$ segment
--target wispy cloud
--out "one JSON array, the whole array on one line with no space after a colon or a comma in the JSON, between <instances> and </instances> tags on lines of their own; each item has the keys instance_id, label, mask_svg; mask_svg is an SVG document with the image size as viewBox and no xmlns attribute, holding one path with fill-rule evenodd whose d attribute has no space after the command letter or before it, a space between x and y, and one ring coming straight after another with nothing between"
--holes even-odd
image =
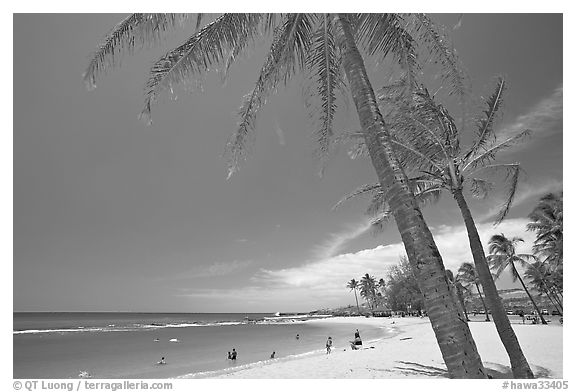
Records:
<instances>
[{"instance_id":1,"label":"wispy cloud","mask_svg":"<svg viewBox=\"0 0 576 392\"><path fill-rule=\"evenodd\" d=\"M332 233L329 239L328 239L316 247L315 252L315 259L322 259L331 257L337 254L341 251L345 244L354 239L357 238L369 230L371 226L371 219L366 218L359 222L351 225L336 233Z\"/></svg>"},{"instance_id":2,"label":"wispy cloud","mask_svg":"<svg viewBox=\"0 0 576 392\"><path fill-rule=\"evenodd\" d=\"M543 99L532 107L527 113L519 116L509 124L505 126L499 133L501 139L503 140L529 128L532 132L530 140L534 141L540 138L545 138L562 131L563 117L563 86L561 85L555 89L551 95ZM516 148L521 148L529 143L523 143Z\"/></svg>"}]
</instances>

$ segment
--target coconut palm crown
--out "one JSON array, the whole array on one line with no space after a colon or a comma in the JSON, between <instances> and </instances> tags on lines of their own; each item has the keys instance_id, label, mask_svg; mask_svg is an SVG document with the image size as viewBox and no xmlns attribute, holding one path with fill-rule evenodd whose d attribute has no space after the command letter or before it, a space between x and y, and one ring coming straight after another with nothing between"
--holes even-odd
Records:
<instances>
[{"instance_id":1,"label":"coconut palm crown","mask_svg":"<svg viewBox=\"0 0 576 392\"><path fill-rule=\"evenodd\" d=\"M422 205L438 201L444 189L452 193L468 190L475 198L485 199L495 187L495 181L488 178L495 175L502 180L507 189L506 197L495 219L495 224L500 223L507 215L513 202L522 170L519 163L501 163L497 161L497 155L525 139L530 134L531 130L523 130L509 137L499 138L494 125L502 105L506 82L499 77L492 95L485 102L485 108L475 120L475 130L474 140L465 148L460 141L463 136L452 116L442 104L437 103L422 84L416 84L411 93L407 90L407 79L403 78L394 84L381 88L379 97L382 106L388 110L386 118L391 125L392 143L405 167L412 173L409 183L417 199ZM344 202L360 195L372 194L367 213L374 216L373 225L376 229L381 229L383 225L391 216L388 191L377 184L368 184L358 188L344 197L336 204L335 209ZM355 141L349 152L350 157L354 159L361 156L366 156L367 150L358 133L351 132L341 137L337 141Z\"/></svg>"}]
</instances>

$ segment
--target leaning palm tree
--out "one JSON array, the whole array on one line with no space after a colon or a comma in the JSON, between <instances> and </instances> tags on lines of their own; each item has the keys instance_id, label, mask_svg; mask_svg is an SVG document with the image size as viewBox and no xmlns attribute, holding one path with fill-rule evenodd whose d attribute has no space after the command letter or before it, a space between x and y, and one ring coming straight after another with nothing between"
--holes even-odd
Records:
<instances>
[{"instance_id":1,"label":"leaning palm tree","mask_svg":"<svg viewBox=\"0 0 576 392\"><path fill-rule=\"evenodd\" d=\"M387 113L386 117L393 130L390 141L404 166L410 168L414 175L407 180L420 204L432 203L438 200L444 190L449 192L457 203L465 224L475 267L501 340L509 356L513 373L516 378L533 378L533 374L523 353L500 298L489 267L475 222L464 194L465 190L478 198L486 198L494 185L488 176L500 173L507 190L506 199L497 214L495 224L501 222L508 213L513 202L522 168L518 163L501 163L496 160L498 154L523 140L530 132L525 130L509 137L499 138L494 123L503 102L505 82L502 78L497 81L495 90L485 103L485 109L475 120L475 134L471 144L465 145L461 140L463 136L456 123L445 107L437 103L424 86L404 78L393 84L382 88L379 97ZM390 200L393 193L391 188L378 183L362 186L340 200L335 207L348 199L367 193L374 194L367 211L374 215L373 226L379 230L392 215ZM357 141L349 154L353 157L366 155L368 148L358 133L350 133L340 139Z\"/></svg>"},{"instance_id":2,"label":"leaning palm tree","mask_svg":"<svg viewBox=\"0 0 576 392\"><path fill-rule=\"evenodd\" d=\"M468 262L465 262L459 267L457 275L460 281L467 285L474 284L477 290L480 299L484 309L486 317L485 321L490 321L488 309L486 305L479 286L479 279L476 272L475 268L473 264Z\"/></svg>"},{"instance_id":3,"label":"leaning palm tree","mask_svg":"<svg viewBox=\"0 0 576 392\"><path fill-rule=\"evenodd\" d=\"M361 315L357 295L358 281L354 280L356 279L351 279L351 281L347 283L347 286L345 287L349 288L354 291L357 307L357 308L359 315Z\"/></svg>"},{"instance_id":4,"label":"leaning palm tree","mask_svg":"<svg viewBox=\"0 0 576 392\"><path fill-rule=\"evenodd\" d=\"M535 310L543 324L547 324L533 298L520 275L516 267L516 263L523 267L527 265L529 260L536 258L530 254L517 254L515 249L518 242L523 242L523 239L519 237L508 238L503 234L498 234L492 236L489 242L489 253L488 260L493 270L495 270L495 277L498 278L505 269L510 269L513 282L518 280L521 284L533 305Z\"/></svg>"},{"instance_id":5,"label":"leaning palm tree","mask_svg":"<svg viewBox=\"0 0 576 392\"><path fill-rule=\"evenodd\" d=\"M288 82L294 74L303 71L312 75L321 104L320 125L317 132L321 156L329 151L338 90L350 91L355 104L368 150L381 185L391 189L390 204L408 256L424 296L429 316L450 376L458 378L486 378L486 373L467 325L460 322L456 303L450 295L441 257L407 182L407 178L391 144L389 132L378 106L358 44L370 55L393 58L403 66L410 80L417 72L416 41L424 43L443 66L443 78L452 82L457 91L462 85L453 51L449 49L429 18L422 14L405 15L389 14L225 14L202 26L197 17L197 31L180 46L168 52L153 65L147 85L142 117L150 119L152 107L164 92L171 91L178 85L190 81L220 65L226 70L248 45L263 36L272 36L272 44L254 89L247 95L239 111L240 119L237 131L230 139L227 148L229 160L229 176L236 172L246 155L247 145L253 136L257 114L263 106L268 95L280 85ZM177 17L145 16L127 18L110 33L102 47L95 53L85 75L88 85L94 85L96 77L116 62L125 49L134 50L136 42L146 41L149 35L154 38L176 25Z\"/></svg>"}]
</instances>

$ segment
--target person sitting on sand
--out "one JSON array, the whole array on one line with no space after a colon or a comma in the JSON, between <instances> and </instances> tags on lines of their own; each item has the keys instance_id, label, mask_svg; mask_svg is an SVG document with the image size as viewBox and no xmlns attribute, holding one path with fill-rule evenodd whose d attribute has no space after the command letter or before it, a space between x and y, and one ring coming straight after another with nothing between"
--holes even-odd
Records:
<instances>
[{"instance_id":1,"label":"person sitting on sand","mask_svg":"<svg viewBox=\"0 0 576 392\"><path fill-rule=\"evenodd\" d=\"M156 364L160 365L164 365L166 364L165 357L160 358L162 359Z\"/></svg>"},{"instance_id":2,"label":"person sitting on sand","mask_svg":"<svg viewBox=\"0 0 576 392\"><path fill-rule=\"evenodd\" d=\"M362 346L362 342L359 331L360 330L356 329L354 341L351 341L351 347L353 350L357 350L361 348L359 347Z\"/></svg>"},{"instance_id":3,"label":"person sitting on sand","mask_svg":"<svg viewBox=\"0 0 576 392\"><path fill-rule=\"evenodd\" d=\"M327 354L330 354L331 352L332 342L332 338L330 337L328 337L328 339L326 343L326 348Z\"/></svg>"},{"instance_id":4,"label":"person sitting on sand","mask_svg":"<svg viewBox=\"0 0 576 392\"><path fill-rule=\"evenodd\" d=\"M275 357L275 351L273 352L272 353L270 357L270 359L274 359Z\"/></svg>"},{"instance_id":5,"label":"person sitting on sand","mask_svg":"<svg viewBox=\"0 0 576 392\"><path fill-rule=\"evenodd\" d=\"M234 347L231 354L231 359L234 360L238 359L237 358L237 353Z\"/></svg>"}]
</instances>

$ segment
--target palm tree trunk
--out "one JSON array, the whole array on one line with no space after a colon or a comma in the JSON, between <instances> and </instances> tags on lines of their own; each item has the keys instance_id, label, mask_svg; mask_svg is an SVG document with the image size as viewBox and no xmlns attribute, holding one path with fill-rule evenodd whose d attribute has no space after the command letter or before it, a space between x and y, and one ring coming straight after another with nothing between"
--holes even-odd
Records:
<instances>
[{"instance_id":1,"label":"palm tree trunk","mask_svg":"<svg viewBox=\"0 0 576 392\"><path fill-rule=\"evenodd\" d=\"M492 312L492 317L501 340L509 356L512 371L515 378L527 378L532 379L534 376L524 355L515 333L511 325L500 298L486 259L481 241L471 213L464 198L461 188L453 191L453 195L457 202L464 220L467 231L470 246L476 270L486 298L489 308Z\"/></svg>"},{"instance_id":2,"label":"palm tree trunk","mask_svg":"<svg viewBox=\"0 0 576 392\"><path fill-rule=\"evenodd\" d=\"M463 310L466 320L466 321L470 321L465 304L465 303L462 291L459 285L457 284L453 285L455 286L458 298L459 301Z\"/></svg>"},{"instance_id":3,"label":"palm tree trunk","mask_svg":"<svg viewBox=\"0 0 576 392\"><path fill-rule=\"evenodd\" d=\"M354 292L357 305L357 307L359 315L361 315L361 314L360 310L357 296L356 290L354 287Z\"/></svg>"},{"instance_id":4,"label":"palm tree trunk","mask_svg":"<svg viewBox=\"0 0 576 392\"><path fill-rule=\"evenodd\" d=\"M343 65L360 121L366 144L380 183L385 188L389 188L390 199L389 203L404 244L410 264L424 298L424 302L444 360L450 376L454 378L486 378L487 376L468 326L459 310L456 300L450 290L442 260L429 229L424 220L418 205L408 186L407 178L395 155L390 141L390 137L381 114L361 56L356 45L347 15L339 14L338 21L343 33Z\"/></svg>"},{"instance_id":5,"label":"palm tree trunk","mask_svg":"<svg viewBox=\"0 0 576 392\"><path fill-rule=\"evenodd\" d=\"M515 266L513 262L512 261L511 265L514 271L515 276L517 276L520 282L529 298L533 305L543 325L547 325L547 323L540 311L540 310L528 290L522 279Z\"/></svg>"},{"instance_id":6,"label":"palm tree trunk","mask_svg":"<svg viewBox=\"0 0 576 392\"><path fill-rule=\"evenodd\" d=\"M488 310L483 297L479 286L477 282L475 282L479 296L485 311L486 316L486 320L484 321L490 321Z\"/></svg>"}]
</instances>

